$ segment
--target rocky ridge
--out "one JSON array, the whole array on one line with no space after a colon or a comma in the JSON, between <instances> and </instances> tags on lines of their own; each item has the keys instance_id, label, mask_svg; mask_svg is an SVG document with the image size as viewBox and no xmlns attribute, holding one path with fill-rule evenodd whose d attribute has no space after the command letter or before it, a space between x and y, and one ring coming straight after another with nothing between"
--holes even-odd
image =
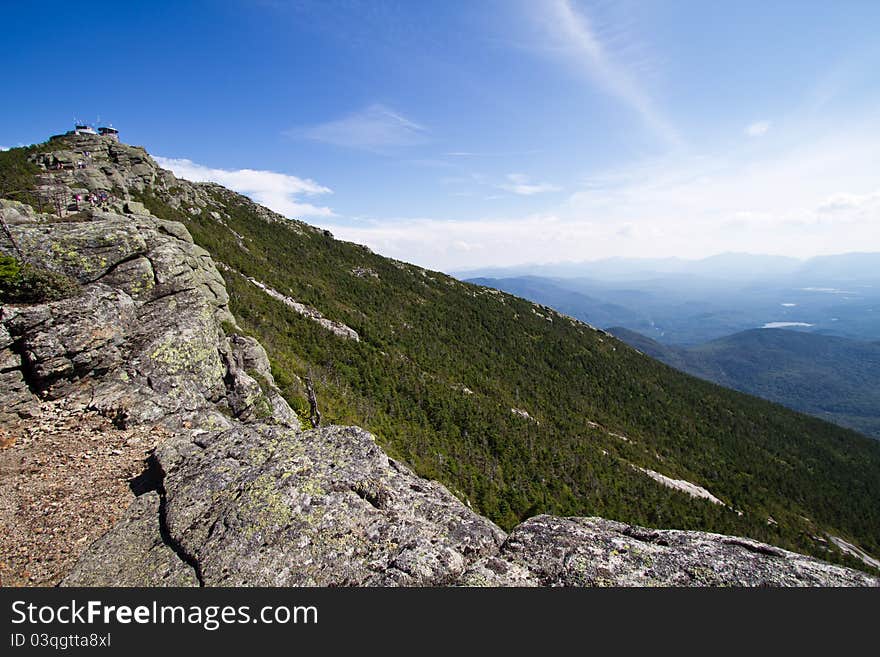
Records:
<instances>
[{"instance_id":1,"label":"rocky ridge","mask_svg":"<svg viewBox=\"0 0 880 657\"><path fill-rule=\"evenodd\" d=\"M63 217L44 215L16 202L0 201L0 211L14 238L31 262L74 278L81 288L75 297L38 305L4 306L0 312L0 402L4 427L35 420L41 400L65 400L67 407L106 416L118 427L159 426L166 437L150 457L139 494L118 523L84 551L63 583L78 585L878 585L869 575L747 540L697 532L655 531L594 518L533 517L507 535L437 483L421 478L383 452L370 434L356 427L322 427L306 431L275 386L265 351L254 339L239 335L222 278L209 254L194 244L183 224L154 217L133 199L132 191L150 189L173 195L181 212L199 212L200 188L158 168L145 151L96 136L64 140L65 152L37 157L55 189L61 184L71 193L112 191L113 201ZM89 152L86 168L52 169L68 160L77 161ZM3 236L0 251L12 255L15 247Z\"/></svg>"},{"instance_id":2,"label":"rocky ridge","mask_svg":"<svg viewBox=\"0 0 880 657\"><path fill-rule=\"evenodd\" d=\"M344 324L327 319L317 310L299 302L275 290L264 283L252 277L244 276L247 280L268 295L280 301L292 309L299 314L305 316L339 337L356 341L360 340L359 336L355 330L349 327Z\"/></svg>"}]
</instances>

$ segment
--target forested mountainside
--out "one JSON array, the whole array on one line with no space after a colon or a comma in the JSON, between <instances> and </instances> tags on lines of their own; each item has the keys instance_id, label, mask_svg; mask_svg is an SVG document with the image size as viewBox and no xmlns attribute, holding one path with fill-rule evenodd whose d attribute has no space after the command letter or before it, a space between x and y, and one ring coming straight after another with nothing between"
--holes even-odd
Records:
<instances>
[{"instance_id":1,"label":"forested mountainside","mask_svg":"<svg viewBox=\"0 0 880 657\"><path fill-rule=\"evenodd\" d=\"M690 347L663 345L639 333L622 328L610 328L610 332L646 354L680 370L710 381L782 404L790 408L819 417L875 438L880 438L880 345L851 339L782 329L754 329Z\"/></svg>"},{"instance_id":2,"label":"forested mountainside","mask_svg":"<svg viewBox=\"0 0 880 657\"><path fill-rule=\"evenodd\" d=\"M33 204L48 204L53 175L91 190L102 186L124 212L144 207L159 218L180 221L217 262L229 290L231 310L241 326L266 346L274 376L287 401L304 417L308 414L303 379L312 378L325 423L355 424L370 430L391 454L411 464L419 474L442 481L470 505L507 529L534 514L593 515L649 526L707 530L747 536L832 560L858 564L835 548L826 536L839 536L872 554L880 553L880 444L848 430L685 375L636 351L610 335L523 299L380 256L298 221L288 220L219 185L189 183L161 170L142 149L121 144L92 144L90 166L81 172L63 167L81 146L66 137L39 146L0 153L0 179L4 196ZM58 173L46 164L59 162Z\"/></svg>"}]
</instances>

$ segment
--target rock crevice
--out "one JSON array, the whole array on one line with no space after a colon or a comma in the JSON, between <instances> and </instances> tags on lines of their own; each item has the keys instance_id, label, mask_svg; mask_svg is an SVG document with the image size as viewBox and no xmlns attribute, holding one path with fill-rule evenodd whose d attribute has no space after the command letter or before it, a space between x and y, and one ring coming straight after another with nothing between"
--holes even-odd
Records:
<instances>
[{"instance_id":1,"label":"rock crevice","mask_svg":"<svg viewBox=\"0 0 880 657\"><path fill-rule=\"evenodd\" d=\"M165 474L162 470L161 466L155 458L151 457L152 465L157 471L157 480L155 492L158 496L158 530L163 543L168 546L180 560L191 568L199 587L204 587L204 580L199 562L177 541L169 530L167 516L167 495L164 485Z\"/></svg>"}]
</instances>

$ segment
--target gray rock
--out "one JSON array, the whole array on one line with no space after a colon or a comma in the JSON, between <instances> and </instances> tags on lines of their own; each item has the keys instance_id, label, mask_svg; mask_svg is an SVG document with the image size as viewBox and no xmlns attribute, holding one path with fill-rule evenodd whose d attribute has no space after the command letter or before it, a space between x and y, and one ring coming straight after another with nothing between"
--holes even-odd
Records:
<instances>
[{"instance_id":1,"label":"gray rock","mask_svg":"<svg viewBox=\"0 0 880 657\"><path fill-rule=\"evenodd\" d=\"M652 530L598 518L561 518L543 515L529 519L513 530L497 555L485 558L473 565L461 579L461 584L472 586L880 586L880 580L865 573L826 563L749 539L694 531Z\"/></svg>"},{"instance_id":2,"label":"gray rock","mask_svg":"<svg viewBox=\"0 0 880 657\"><path fill-rule=\"evenodd\" d=\"M236 377L236 368L229 369L233 350L222 329L222 322L234 320L228 309L228 296L221 276L207 252L195 245L183 224L142 215L127 216L101 211L88 211L85 220L67 221L36 214L34 220L10 226L14 236L34 265L67 274L84 284L80 296L46 304L3 307L2 317L3 336L7 336L2 347L3 414L6 418L31 416L36 391L48 398L71 397L125 423L157 422L169 417L179 418L218 404L227 408L237 400L246 399L232 413L299 428L298 419L276 389L264 350L248 345L245 369ZM262 373L259 383L246 375L246 367ZM0 251L11 254L11 246L0 244Z\"/></svg>"},{"instance_id":3,"label":"gray rock","mask_svg":"<svg viewBox=\"0 0 880 657\"><path fill-rule=\"evenodd\" d=\"M26 204L16 201L5 199L0 199L0 220L4 221L7 225L12 225L22 223L30 223L35 221L36 214L32 207Z\"/></svg>"},{"instance_id":4,"label":"gray rock","mask_svg":"<svg viewBox=\"0 0 880 657\"><path fill-rule=\"evenodd\" d=\"M441 485L418 478L407 468L387 458L368 433L353 427L329 427L301 433L275 426L239 424L225 431L200 429L198 435L179 435L163 444L156 454L163 477L160 490L163 502L137 500L120 523L90 547L64 585L171 585L168 550L156 549L164 542L205 586L248 585L279 586L306 585L440 585L454 583L470 563L497 550L505 535L493 524L470 511Z\"/></svg>"},{"instance_id":5,"label":"gray rock","mask_svg":"<svg viewBox=\"0 0 880 657\"><path fill-rule=\"evenodd\" d=\"M236 428L199 439L203 449L171 464L164 449L157 454L165 474L166 515L169 534L198 564L205 585L437 585L453 583L475 559L496 552L504 535L493 523L473 513L440 484L420 479L407 468L389 459L366 431L352 427L328 427L300 433L279 427L259 425Z\"/></svg>"},{"instance_id":6,"label":"gray rock","mask_svg":"<svg viewBox=\"0 0 880 657\"><path fill-rule=\"evenodd\" d=\"M252 277L246 275L245 278L269 296L280 301L297 313L315 322L332 333L342 338L352 340L356 342L361 341L358 333L353 329L342 323L327 319L316 309L301 303L283 294Z\"/></svg>"},{"instance_id":7,"label":"gray rock","mask_svg":"<svg viewBox=\"0 0 880 657\"><path fill-rule=\"evenodd\" d=\"M122 209L125 214L138 214L143 215L150 214L148 209L144 205L143 203L135 201L125 201L123 204Z\"/></svg>"},{"instance_id":8,"label":"gray rock","mask_svg":"<svg viewBox=\"0 0 880 657\"><path fill-rule=\"evenodd\" d=\"M117 367L122 364L125 336L135 319L135 304L125 293L100 284L87 286L80 296L51 303L28 306L8 306L3 309L3 323L24 359L24 371L28 372L30 385L41 390L50 398L57 398L74 393L80 384L90 387L101 374Z\"/></svg>"},{"instance_id":9,"label":"gray rock","mask_svg":"<svg viewBox=\"0 0 880 657\"><path fill-rule=\"evenodd\" d=\"M24 253L45 268L66 274L82 283L88 283L96 281L113 267L136 254L143 254L146 250L146 245L143 237L134 225L111 218L106 219L97 217L92 221L84 222L29 223L12 226L11 231Z\"/></svg>"},{"instance_id":10,"label":"gray rock","mask_svg":"<svg viewBox=\"0 0 880 657\"><path fill-rule=\"evenodd\" d=\"M272 422L296 429L302 428L299 419L282 397L275 384L267 354L261 345L253 338L234 334L228 337L229 351L227 355L227 377L232 382L226 381L229 389L228 401L233 413L242 420Z\"/></svg>"},{"instance_id":11,"label":"gray rock","mask_svg":"<svg viewBox=\"0 0 880 657\"><path fill-rule=\"evenodd\" d=\"M0 324L0 424L5 424L24 418L31 418L39 412L39 400L31 391L24 377L23 364L20 355L13 350L14 341L4 324ZM4 316L5 308L0 308L0 317Z\"/></svg>"},{"instance_id":12,"label":"gray rock","mask_svg":"<svg viewBox=\"0 0 880 657\"><path fill-rule=\"evenodd\" d=\"M61 586L99 586L107 582L113 582L114 586L132 587L145 586L158 586L191 587L200 585L194 569L183 561L173 549L163 541L159 525L161 501L157 492L148 492L136 499L114 530L106 534L93 544L78 561L74 568L62 581ZM112 554L115 558L109 562L105 558L105 554Z\"/></svg>"},{"instance_id":13,"label":"gray rock","mask_svg":"<svg viewBox=\"0 0 880 657\"><path fill-rule=\"evenodd\" d=\"M136 301L144 301L153 296L156 283L156 275L151 262L147 256L133 254L130 259L125 260L117 264L102 277L102 282L107 285L119 289Z\"/></svg>"}]
</instances>

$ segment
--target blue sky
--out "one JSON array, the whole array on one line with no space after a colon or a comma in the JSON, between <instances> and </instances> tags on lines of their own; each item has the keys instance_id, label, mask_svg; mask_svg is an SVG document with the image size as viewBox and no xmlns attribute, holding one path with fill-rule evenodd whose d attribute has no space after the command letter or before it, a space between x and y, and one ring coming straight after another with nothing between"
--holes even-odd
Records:
<instances>
[{"instance_id":1,"label":"blue sky","mask_svg":"<svg viewBox=\"0 0 880 657\"><path fill-rule=\"evenodd\" d=\"M731 250L800 256L880 248L880 39L878 2L589 2L577 0L486 0L433 2L234 0L153 2L76 2L4 3L4 38L0 43L7 95L0 107L0 146L30 143L67 129L75 117L113 122L127 142L142 145L182 177L217 180L285 213L328 228L338 236L367 244L380 253L441 269L624 256L704 256Z\"/></svg>"}]
</instances>

